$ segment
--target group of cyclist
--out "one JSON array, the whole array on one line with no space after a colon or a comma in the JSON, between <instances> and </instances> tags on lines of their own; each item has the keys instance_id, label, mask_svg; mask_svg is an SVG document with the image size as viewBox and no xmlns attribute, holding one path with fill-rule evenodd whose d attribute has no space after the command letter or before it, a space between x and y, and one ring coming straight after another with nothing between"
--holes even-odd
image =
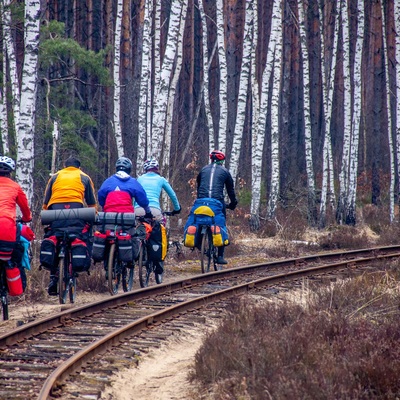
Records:
<instances>
[{"instance_id":1,"label":"group of cyclist","mask_svg":"<svg viewBox=\"0 0 400 400\"><path fill-rule=\"evenodd\" d=\"M173 214L180 214L181 206L175 192L167 180L160 175L158 162L155 158L151 158L143 163L143 174L136 179L131 176L132 162L128 157L120 157L115 164L116 173L105 180L98 191L98 203L104 212L133 213L146 219L162 221L163 217L160 204L161 193L164 189L171 200L174 209ZM96 196L93 182L91 178L81 170L81 163L76 157L69 157L65 162L63 168L50 177L45 190L42 209L47 210L55 210L88 207L97 208ZM32 217L27 198L20 185L11 179L11 174L15 169L15 162L9 157L0 155L0 185L2 192L0 199L0 221L2 228L0 232L0 240L15 242L16 238L16 204L21 209L23 222L30 222ZM202 168L197 177L197 198L213 198L218 200L222 203L224 216L226 216L226 208L224 198L224 188L226 188L230 202L227 207L233 210L237 204L232 176L226 168L222 165L225 159L225 153L216 150L210 153L210 164ZM75 227L85 236L89 228L85 222L77 219L52 222L51 230L62 227ZM57 265L50 270L50 280L48 288L48 295L57 295L58 286ZM228 264L224 257L224 246L218 248L218 264ZM163 263L159 262L156 266L156 273L163 274Z\"/></svg>"}]
</instances>

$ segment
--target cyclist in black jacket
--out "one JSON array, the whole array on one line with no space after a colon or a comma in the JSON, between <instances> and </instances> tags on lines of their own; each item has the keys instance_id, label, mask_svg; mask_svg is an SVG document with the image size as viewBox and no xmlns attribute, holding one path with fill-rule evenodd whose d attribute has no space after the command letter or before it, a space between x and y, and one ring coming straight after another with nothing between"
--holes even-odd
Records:
<instances>
[{"instance_id":1,"label":"cyclist in black jacket","mask_svg":"<svg viewBox=\"0 0 400 400\"><path fill-rule=\"evenodd\" d=\"M229 209L234 210L238 202L236 198L233 179L229 171L224 167L222 165L225 159L225 154L219 150L215 150L210 153L211 164L203 167L197 177L197 198L213 198L218 200L222 203L224 216L226 217L226 208L224 198L224 188L226 188L230 202L227 206ZM224 246L218 247L218 264L227 264L227 262L224 258Z\"/></svg>"}]
</instances>

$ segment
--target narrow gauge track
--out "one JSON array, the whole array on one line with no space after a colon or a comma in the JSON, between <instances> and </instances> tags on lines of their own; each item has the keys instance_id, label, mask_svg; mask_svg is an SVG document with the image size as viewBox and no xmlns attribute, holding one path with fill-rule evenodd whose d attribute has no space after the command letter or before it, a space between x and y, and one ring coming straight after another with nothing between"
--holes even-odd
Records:
<instances>
[{"instance_id":1,"label":"narrow gauge track","mask_svg":"<svg viewBox=\"0 0 400 400\"><path fill-rule=\"evenodd\" d=\"M105 300L65 311L50 317L24 325L9 333L0 337L0 399L31 399L35 398L48 399L61 383L76 371L90 364L93 358L131 337L156 324L213 304L239 294L311 275L330 273L350 267L365 266L376 260L400 256L400 246L388 246L379 248L365 249L347 252L334 252L228 269L212 273L194 276L190 278L122 294Z\"/></svg>"}]
</instances>

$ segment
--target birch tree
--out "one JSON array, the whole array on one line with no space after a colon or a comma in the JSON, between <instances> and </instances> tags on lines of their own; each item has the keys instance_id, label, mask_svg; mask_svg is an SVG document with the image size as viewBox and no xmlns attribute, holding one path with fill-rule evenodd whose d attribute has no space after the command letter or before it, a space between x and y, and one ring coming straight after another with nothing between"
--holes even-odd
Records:
<instances>
[{"instance_id":1,"label":"birch tree","mask_svg":"<svg viewBox=\"0 0 400 400\"><path fill-rule=\"evenodd\" d=\"M243 41L243 51L240 75L239 80L239 89L237 106L235 130L234 131L230 163L230 171L235 183L236 181L238 168L242 142L244 125L246 116L246 110L248 89L250 77L251 63L256 61L251 59L251 53L254 31L254 13L253 8L256 7L253 1L247 0L246 5Z\"/></svg>"},{"instance_id":2,"label":"birch tree","mask_svg":"<svg viewBox=\"0 0 400 400\"><path fill-rule=\"evenodd\" d=\"M354 77L353 86L354 90L353 97L352 133L351 137L350 154L349 188L348 193L346 219L346 224L355 224L356 220L356 199L357 183L358 161L358 151L360 131L362 99L362 56L364 36L364 0L358 0L357 5L357 33L354 62Z\"/></svg>"},{"instance_id":3,"label":"birch tree","mask_svg":"<svg viewBox=\"0 0 400 400\"><path fill-rule=\"evenodd\" d=\"M17 165L16 178L24 190L29 200L32 201L33 193L34 142L35 122L36 106L38 49L39 45L40 10L40 1L36 0L25 0L24 44L25 46L24 63L22 73L21 97L20 106L20 119L17 126Z\"/></svg>"},{"instance_id":4,"label":"birch tree","mask_svg":"<svg viewBox=\"0 0 400 400\"><path fill-rule=\"evenodd\" d=\"M303 81L303 89L304 93L303 97L304 107L304 135L305 155L307 179L308 204L309 210L308 212L309 218L314 225L314 217L315 213L314 211L316 202L315 193L315 182L313 164L311 118L310 93L309 55L306 30L305 25L305 0L299 0L298 3L300 42L301 49L303 60L303 75L302 73Z\"/></svg>"},{"instance_id":5,"label":"birch tree","mask_svg":"<svg viewBox=\"0 0 400 400\"><path fill-rule=\"evenodd\" d=\"M400 194L400 2L394 2L394 10L395 32L396 32L395 39L395 53L396 61L395 66L396 88L396 139L397 161L398 190ZM398 201L400 204L400 195Z\"/></svg>"},{"instance_id":6,"label":"birch tree","mask_svg":"<svg viewBox=\"0 0 400 400\"><path fill-rule=\"evenodd\" d=\"M217 147L221 152L226 152L226 137L228 113L227 100L227 67L225 43L224 17L223 14L224 7L223 6L223 0L216 0L217 28L218 54L220 79L219 82L219 122ZM210 152L215 149L210 148Z\"/></svg>"},{"instance_id":7,"label":"birch tree","mask_svg":"<svg viewBox=\"0 0 400 400\"><path fill-rule=\"evenodd\" d=\"M122 134L120 118L120 109L121 89L120 91L121 84L120 77L121 43L122 21L123 4L123 0L118 0L117 5L114 40L114 58L113 69L114 91L114 104L113 121L113 125L118 157L124 156L124 148L122 138Z\"/></svg>"},{"instance_id":8,"label":"birch tree","mask_svg":"<svg viewBox=\"0 0 400 400\"><path fill-rule=\"evenodd\" d=\"M388 36L387 29L385 12L383 3L381 3L382 20L383 32L383 38L382 42L383 46L384 62L385 73L386 79L386 99L387 103L388 125L389 154L390 156L390 178L389 201L389 213L390 221L393 222L394 220L394 199L395 177L395 167L394 156L395 150L393 145L392 130L392 117L393 119L392 110L392 97L390 91L389 65L388 52Z\"/></svg>"},{"instance_id":9,"label":"birch tree","mask_svg":"<svg viewBox=\"0 0 400 400\"><path fill-rule=\"evenodd\" d=\"M333 209L335 201L334 182L333 160L332 153L331 134L332 104L334 89L334 76L336 68L337 56L338 26L337 17L335 19L333 48L331 58L327 57L325 41L326 41L324 30L324 14L320 3L320 27L321 49L321 68L323 89L323 117L324 133L322 179L321 195L320 218L320 227L324 227L326 222L326 214L327 200L329 196L331 206ZM326 62L328 58L331 62Z\"/></svg>"},{"instance_id":10,"label":"birch tree","mask_svg":"<svg viewBox=\"0 0 400 400\"><path fill-rule=\"evenodd\" d=\"M261 195L261 183L262 159L266 130L266 124L268 108L268 102L270 87L270 80L274 63L274 58L277 41L281 39L282 24L281 11L281 0L274 0L273 7L271 25L271 32L268 49L265 68L263 72L261 86L261 94L259 104L256 104L255 125L252 136L252 197L250 210L252 215L250 223L255 229L259 225L258 221L258 217Z\"/></svg>"}]
</instances>

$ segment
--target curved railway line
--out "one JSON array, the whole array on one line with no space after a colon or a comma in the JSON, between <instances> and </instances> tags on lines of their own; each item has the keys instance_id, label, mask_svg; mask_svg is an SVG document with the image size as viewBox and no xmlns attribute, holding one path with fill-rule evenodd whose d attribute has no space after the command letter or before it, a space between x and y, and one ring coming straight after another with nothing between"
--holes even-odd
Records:
<instances>
[{"instance_id":1,"label":"curved railway line","mask_svg":"<svg viewBox=\"0 0 400 400\"><path fill-rule=\"evenodd\" d=\"M112 372L137 364L140 355L157 346L175 332L190 326L204 326L206 317L221 317L225 306L231 297L250 292L266 295L287 289L288 285L299 285L299 280L308 276L321 275L333 280L338 274L346 276L381 260L400 257L400 245L343 252L327 253L233 268L189 278L126 293L59 313L24 325L7 334L0 336L0 399L46 399L53 398L74 399L79 398L98 399ZM162 324L162 329L155 328Z\"/></svg>"}]
</instances>

